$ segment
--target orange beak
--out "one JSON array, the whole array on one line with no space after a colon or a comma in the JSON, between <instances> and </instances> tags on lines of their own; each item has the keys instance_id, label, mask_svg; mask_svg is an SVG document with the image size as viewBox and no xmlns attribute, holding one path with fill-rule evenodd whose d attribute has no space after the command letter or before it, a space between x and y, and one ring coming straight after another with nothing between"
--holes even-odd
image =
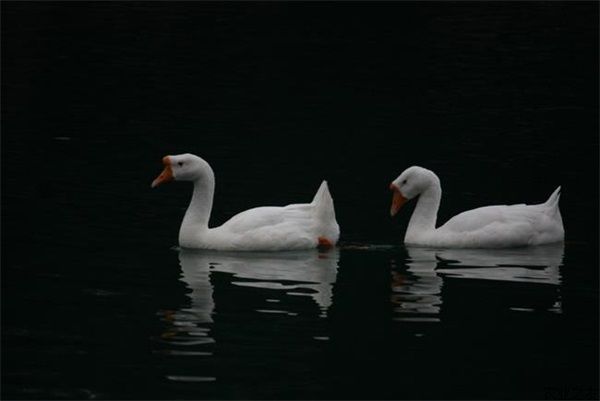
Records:
<instances>
[{"instance_id":1,"label":"orange beak","mask_svg":"<svg viewBox=\"0 0 600 401\"><path fill-rule=\"evenodd\" d=\"M396 186L392 183L391 185L390 183L390 188L393 192L392 204L390 210L390 214L392 217L397 214L397 213L407 200L407 198L403 196L403 195L397 186Z\"/></svg>"},{"instance_id":2,"label":"orange beak","mask_svg":"<svg viewBox=\"0 0 600 401\"><path fill-rule=\"evenodd\" d=\"M161 173L156 179L152 182L151 187L154 188L162 184L173 180L173 175L171 167L171 164L168 156L163 157L163 163L165 166L164 170Z\"/></svg>"}]
</instances>

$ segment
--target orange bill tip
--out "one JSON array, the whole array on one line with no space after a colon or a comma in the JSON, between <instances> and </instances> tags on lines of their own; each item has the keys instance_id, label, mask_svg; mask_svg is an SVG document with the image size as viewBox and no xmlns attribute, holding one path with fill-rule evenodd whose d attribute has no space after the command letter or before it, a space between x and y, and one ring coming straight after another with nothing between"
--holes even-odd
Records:
<instances>
[{"instance_id":1,"label":"orange bill tip","mask_svg":"<svg viewBox=\"0 0 600 401\"><path fill-rule=\"evenodd\" d=\"M165 156L162 160L165 167L158 177L152 182L151 187L152 188L154 188L162 184L173 180L173 173L171 167L170 160L168 156Z\"/></svg>"},{"instance_id":2,"label":"orange bill tip","mask_svg":"<svg viewBox=\"0 0 600 401\"><path fill-rule=\"evenodd\" d=\"M396 215L399 210L404 204L407 200L398 188L392 184L390 187L393 191L392 205L391 206L390 210L390 214L392 217Z\"/></svg>"}]
</instances>

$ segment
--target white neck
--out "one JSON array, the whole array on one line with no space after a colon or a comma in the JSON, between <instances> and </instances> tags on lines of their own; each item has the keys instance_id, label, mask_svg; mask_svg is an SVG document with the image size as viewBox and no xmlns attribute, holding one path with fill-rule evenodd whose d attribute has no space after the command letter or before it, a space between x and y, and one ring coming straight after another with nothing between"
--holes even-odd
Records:
<instances>
[{"instance_id":1,"label":"white neck","mask_svg":"<svg viewBox=\"0 0 600 401\"><path fill-rule=\"evenodd\" d=\"M434 182L424 191L420 195L418 199L417 204L410 220L406 234L405 239L409 241L427 234L431 233L435 230L437 218L437 213L439 208L441 197L441 187L439 182Z\"/></svg>"},{"instance_id":2,"label":"white neck","mask_svg":"<svg viewBox=\"0 0 600 401\"><path fill-rule=\"evenodd\" d=\"M181 225L179 233L179 242L181 246L189 246L191 241L197 239L208 230L208 225L212 208L215 184L214 177L211 173L193 182L194 187L192 197Z\"/></svg>"}]
</instances>

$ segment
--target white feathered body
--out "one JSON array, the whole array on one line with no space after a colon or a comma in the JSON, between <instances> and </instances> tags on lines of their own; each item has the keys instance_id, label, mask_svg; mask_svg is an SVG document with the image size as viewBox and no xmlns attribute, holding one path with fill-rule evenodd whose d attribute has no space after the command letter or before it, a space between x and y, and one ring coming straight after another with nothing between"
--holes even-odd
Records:
<instances>
[{"instance_id":1,"label":"white feathered body","mask_svg":"<svg viewBox=\"0 0 600 401\"><path fill-rule=\"evenodd\" d=\"M315 248L319 245L319 237L324 238L332 244L336 243L339 237L339 226L336 220L333 201L328 189L327 182L323 181L312 202L303 204L292 204L282 207L268 206L249 209L234 216L221 226L180 235L180 245L184 247L221 250L267 251L295 250Z\"/></svg>"},{"instance_id":2,"label":"white feathered body","mask_svg":"<svg viewBox=\"0 0 600 401\"><path fill-rule=\"evenodd\" d=\"M560 196L560 187L558 187L545 203L530 205L523 204L488 206L466 211L455 216L439 228L425 232L407 232L405 243L413 245L440 247L478 248L497 248L527 246L560 242L564 240L564 231L562 219L558 205Z\"/></svg>"}]
</instances>

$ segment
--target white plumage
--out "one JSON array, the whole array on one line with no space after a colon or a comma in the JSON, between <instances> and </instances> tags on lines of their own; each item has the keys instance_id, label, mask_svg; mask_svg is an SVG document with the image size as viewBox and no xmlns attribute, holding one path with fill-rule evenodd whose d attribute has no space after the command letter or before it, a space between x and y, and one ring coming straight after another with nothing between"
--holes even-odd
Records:
<instances>
[{"instance_id":1,"label":"white plumage","mask_svg":"<svg viewBox=\"0 0 600 401\"><path fill-rule=\"evenodd\" d=\"M560 186L556 189L544 203L532 205L523 204L488 206L466 211L455 216L436 229L437 214L441 198L441 187L439 179L432 171L414 166L405 170L390 186L394 194L391 212L393 216L406 200L419 196L418 202L409 223L404 242L411 245L466 248L497 248L526 246L560 242L564 240L564 229L559 208Z\"/></svg>"},{"instance_id":2,"label":"white plumage","mask_svg":"<svg viewBox=\"0 0 600 401\"><path fill-rule=\"evenodd\" d=\"M209 228L208 224L212 207L215 183L214 174L209 164L200 157L190 154L163 157L165 168L152 185L154 187L171 180L192 181L194 185L192 198L182 222L179 234L179 243L181 247L222 250L267 251L294 250L315 248L320 245L332 246L336 244L339 237L339 227L335 217L334 205L326 181L323 181L311 203L289 205L281 207L269 206L250 209L236 215L219 227Z\"/></svg>"}]
</instances>

